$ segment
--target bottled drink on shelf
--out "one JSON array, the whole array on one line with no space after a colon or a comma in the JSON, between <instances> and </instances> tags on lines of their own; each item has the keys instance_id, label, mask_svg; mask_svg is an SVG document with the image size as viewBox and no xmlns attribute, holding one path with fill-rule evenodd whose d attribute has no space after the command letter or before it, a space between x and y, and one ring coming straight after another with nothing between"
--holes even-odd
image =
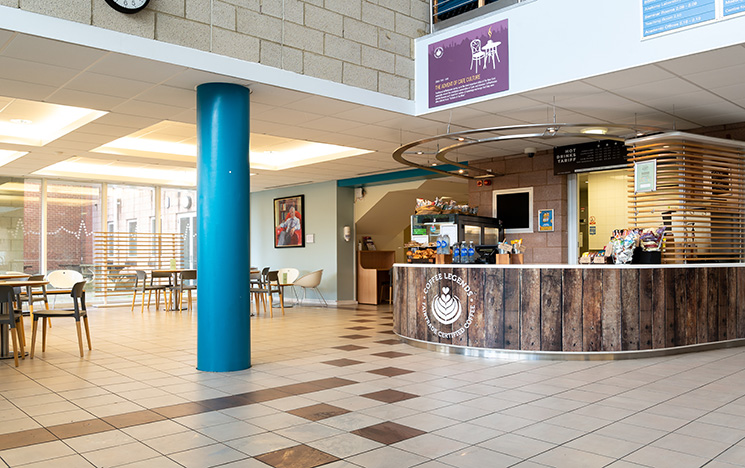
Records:
<instances>
[{"instance_id":1,"label":"bottled drink on shelf","mask_svg":"<svg viewBox=\"0 0 745 468\"><path fill-rule=\"evenodd\" d=\"M453 246L453 254L452 263L460 263L460 250L459 245L456 241Z\"/></svg>"},{"instance_id":2,"label":"bottled drink on shelf","mask_svg":"<svg viewBox=\"0 0 745 468\"><path fill-rule=\"evenodd\" d=\"M465 264L468 263L468 248L465 242L466 241L462 241L460 245L460 259L459 263Z\"/></svg>"},{"instance_id":3,"label":"bottled drink on shelf","mask_svg":"<svg viewBox=\"0 0 745 468\"><path fill-rule=\"evenodd\" d=\"M475 250L474 246L473 241L469 241L468 250L468 263L473 263L475 260Z\"/></svg>"},{"instance_id":4,"label":"bottled drink on shelf","mask_svg":"<svg viewBox=\"0 0 745 468\"><path fill-rule=\"evenodd\" d=\"M442 253L446 255L451 253L450 252L450 240L449 235L445 234L444 236L443 234L443 251Z\"/></svg>"}]
</instances>

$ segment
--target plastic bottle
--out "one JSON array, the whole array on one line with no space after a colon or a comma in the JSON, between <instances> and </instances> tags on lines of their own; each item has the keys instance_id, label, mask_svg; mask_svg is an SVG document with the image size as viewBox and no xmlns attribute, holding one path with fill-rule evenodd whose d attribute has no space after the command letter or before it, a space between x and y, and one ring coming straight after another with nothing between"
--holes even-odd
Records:
<instances>
[{"instance_id":1,"label":"plastic bottle","mask_svg":"<svg viewBox=\"0 0 745 468\"><path fill-rule=\"evenodd\" d=\"M450 254L450 240L449 235L445 234L444 236L443 234L443 254L447 255Z\"/></svg>"},{"instance_id":2,"label":"plastic bottle","mask_svg":"<svg viewBox=\"0 0 745 468\"><path fill-rule=\"evenodd\" d=\"M468 250L468 263L474 263L475 259L475 250L474 246L473 241L469 241Z\"/></svg>"},{"instance_id":3,"label":"plastic bottle","mask_svg":"<svg viewBox=\"0 0 745 468\"><path fill-rule=\"evenodd\" d=\"M443 248L444 240L442 235L438 235L436 243L436 254L442 254L444 249Z\"/></svg>"},{"instance_id":4,"label":"plastic bottle","mask_svg":"<svg viewBox=\"0 0 745 468\"><path fill-rule=\"evenodd\" d=\"M465 240L461 242L460 249L460 263L464 264L469 263L468 260L468 249Z\"/></svg>"},{"instance_id":5,"label":"plastic bottle","mask_svg":"<svg viewBox=\"0 0 745 468\"><path fill-rule=\"evenodd\" d=\"M460 250L459 245L456 241L453 246L453 254L452 263L460 263Z\"/></svg>"}]
</instances>

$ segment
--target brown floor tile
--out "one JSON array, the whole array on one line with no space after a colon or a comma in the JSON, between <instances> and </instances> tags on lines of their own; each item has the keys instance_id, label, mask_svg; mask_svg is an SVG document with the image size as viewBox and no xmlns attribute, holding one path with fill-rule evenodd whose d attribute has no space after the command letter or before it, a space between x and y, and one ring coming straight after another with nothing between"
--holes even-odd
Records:
<instances>
[{"instance_id":1,"label":"brown floor tile","mask_svg":"<svg viewBox=\"0 0 745 468\"><path fill-rule=\"evenodd\" d=\"M394 358L406 356L410 356L412 354L408 353L406 353L391 351L387 351L389 352L373 353L374 357L375 356L391 358Z\"/></svg>"},{"instance_id":2,"label":"brown floor tile","mask_svg":"<svg viewBox=\"0 0 745 468\"><path fill-rule=\"evenodd\" d=\"M370 338L370 337L366 335L354 334L352 335L347 335L338 337L340 338L351 339L355 339Z\"/></svg>"},{"instance_id":3,"label":"brown floor tile","mask_svg":"<svg viewBox=\"0 0 745 468\"><path fill-rule=\"evenodd\" d=\"M331 365L339 367L351 366L352 365L361 364L364 362L351 359L341 358L343 359L339 359L321 362L324 364Z\"/></svg>"},{"instance_id":4,"label":"brown floor tile","mask_svg":"<svg viewBox=\"0 0 745 468\"><path fill-rule=\"evenodd\" d=\"M34 429L0 435L0 450L4 450L32 445L47 442L58 440L59 439L46 429L41 428L37 429Z\"/></svg>"},{"instance_id":5,"label":"brown floor tile","mask_svg":"<svg viewBox=\"0 0 745 468\"><path fill-rule=\"evenodd\" d=\"M323 403L313 405L288 411L288 413L313 421L317 421L331 417L349 413L346 409Z\"/></svg>"},{"instance_id":6,"label":"brown floor tile","mask_svg":"<svg viewBox=\"0 0 745 468\"><path fill-rule=\"evenodd\" d=\"M393 367L388 367L384 368L378 369L367 371L367 372L380 375L391 377L400 375L404 375L409 373L413 373L414 371Z\"/></svg>"},{"instance_id":7,"label":"brown floor tile","mask_svg":"<svg viewBox=\"0 0 745 468\"><path fill-rule=\"evenodd\" d=\"M382 331L378 332L378 333L385 334L395 334L395 332L391 330L386 330Z\"/></svg>"},{"instance_id":8,"label":"brown floor tile","mask_svg":"<svg viewBox=\"0 0 745 468\"><path fill-rule=\"evenodd\" d=\"M387 323L382 323L379 325L383 326L392 327L393 325L393 323L391 322L385 322Z\"/></svg>"},{"instance_id":9,"label":"brown floor tile","mask_svg":"<svg viewBox=\"0 0 745 468\"><path fill-rule=\"evenodd\" d=\"M199 401L199 403L213 411L215 411L247 405L253 403L251 400L239 395L232 395L230 396L222 397Z\"/></svg>"},{"instance_id":10,"label":"brown floor tile","mask_svg":"<svg viewBox=\"0 0 745 468\"><path fill-rule=\"evenodd\" d=\"M418 397L419 395L412 394L390 389L386 389L388 390L384 390L361 395L360 396L368 398L387 403L392 403L402 401L409 399Z\"/></svg>"},{"instance_id":11,"label":"brown floor tile","mask_svg":"<svg viewBox=\"0 0 745 468\"><path fill-rule=\"evenodd\" d=\"M197 414L210 411L210 409L195 402L178 404L151 409L155 412L168 418L174 418Z\"/></svg>"},{"instance_id":12,"label":"brown floor tile","mask_svg":"<svg viewBox=\"0 0 745 468\"><path fill-rule=\"evenodd\" d=\"M370 319L356 319L352 320L349 321L353 322L363 323L366 322L373 322L376 320Z\"/></svg>"},{"instance_id":13,"label":"brown floor tile","mask_svg":"<svg viewBox=\"0 0 745 468\"><path fill-rule=\"evenodd\" d=\"M303 383L291 384L282 386L280 387L276 387L276 390L286 393L290 395L298 395L320 391L324 389L324 388L311 382L305 382Z\"/></svg>"},{"instance_id":14,"label":"brown floor tile","mask_svg":"<svg viewBox=\"0 0 745 468\"><path fill-rule=\"evenodd\" d=\"M336 377L332 377L330 378L320 379L312 382L313 384L323 388L324 389L331 389L340 387L359 383L359 382L347 379Z\"/></svg>"},{"instance_id":15,"label":"brown floor tile","mask_svg":"<svg viewBox=\"0 0 745 468\"><path fill-rule=\"evenodd\" d=\"M248 404L264 402L286 397L291 395L289 393L273 388L268 388L270 389L265 389L248 392L242 394L236 395L245 398L248 402Z\"/></svg>"},{"instance_id":16,"label":"brown floor tile","mask_svg":"<svg viewBox=\"0 0 745 468\"><path fill-rule=\"evenodd\" d=\"M375 343L391 345L397 344L401 344L401 341L397 339L386 339L388 340L384 340L376 341Z\"/></svg>"},{"instance_id":17,"label":"brown floor tile","mask_svg":"<svg viewBox=\"0 0 745 468\"><path fill-rule=\"evenodd\" d=\"M348 327L345 329L352 330L368 330L372 329L371 327L361 326L357 326L353 327Z\"/></svg>"},{"instance_id":18,"label":"brown floor tile","mask_svg":"<svg viewBox=\"0 0 745 468\"><path fill-rule=\"evenodd\" d=\"M338 458L326 453L305 445L300 445L267 453L254 457L256 459L275 468L311 468L330 463L339 460Z\"/></svg>"},{"instance_id":19,"label":"brown floor tile","mask_svg":"<svg viewBox=\"0 0 745 468\"><path fill-rule=\"evenodd\" d=\"M353 431L351 433L388 445L392 444L421 435L426 433L426 432L407 426L406 426L389 421Z\"/></svg>"},{"instance_id":20,"label":"brown floor tile","mask_svg":"<svg viewBox=\"0 0 745 468\"><path fill-rule=\"evenodd\" d=\"M115 430L115 427L100 419L92 419L76 422L52 426L47 428L50 432L60 439L69 438Z\"/></svg>"},{"instance_id":21,"label":"brown floor tile","mask_svg":"<svg viewBox=\"0 0 745 468\"><path fill-rule=\"evenodd\" d=\"M345 351L351 351L363 349L367 349L367 347L355 345L343 345L345 346L340 346L332 347L332 349L337 349Z\"/></svg>"},{"instance_id":22,"label":"brown floor tile","mask_svg":"<svg viewBox=\"0 0 745 468\"><path fill-rule=\"evenodd\" d=\"M107 423L118 429L154 422L166 419L166 417L160 414L158 414L150 410L139 411L126 413L101 418Z\"/></svg>"}]
</instances>

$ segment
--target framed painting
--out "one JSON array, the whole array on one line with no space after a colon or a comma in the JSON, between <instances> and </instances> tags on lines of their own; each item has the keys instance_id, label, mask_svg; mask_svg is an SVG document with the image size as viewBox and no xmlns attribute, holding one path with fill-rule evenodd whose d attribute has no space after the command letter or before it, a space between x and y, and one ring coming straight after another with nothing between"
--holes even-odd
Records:
<instances>
[{"instance_id":1,"label":"framed painting","mask_svg":"<svg viewBox=\"0 0 745 468\"><path fill-rule=\"evenodd\" d=\"M275 248L305 247L304 228L304 195L298 195L296 196L278 198L274 199L274 232Z\"/></svg>"}]
</instances>

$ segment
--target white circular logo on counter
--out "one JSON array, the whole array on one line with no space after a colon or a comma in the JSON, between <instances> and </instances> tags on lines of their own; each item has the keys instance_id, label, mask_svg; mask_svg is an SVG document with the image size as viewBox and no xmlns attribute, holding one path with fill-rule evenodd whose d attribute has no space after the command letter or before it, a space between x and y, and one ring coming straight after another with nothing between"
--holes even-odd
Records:
<instances>
[{"instance_id":1,"label":"white circular logo on counter","mask_svg":"<svg viewBox=\"0 0 745 468\"><path fill-rule=\"evenodd\" d=\"M474 301L475 292L463 278L451 272L443 272L436 274L429 278L423 291L424 297L421 306L421 311L428 328L432 333L442 338L453 338L464 334L472 323L475 309ZM442 331L437 327L450 325L462 320L464 306L468 311L465 322L458 329L451 331ZM461 297L465 297L465 307Z\"/></svg>"},{"instance_id":2,"label":"white circular logo on counter","mask_svg":"<svg viewBox=\"0 0 745 468\"><path fill-rule=\"evenodd\" d=\"M431 306L434 316L441 324L446 325L453 323L460 318L462 310L460 299L456 296L452 295L449 287L442 287L441 294L437 295L433 301Z\"/></svg>"}]
</instances>

